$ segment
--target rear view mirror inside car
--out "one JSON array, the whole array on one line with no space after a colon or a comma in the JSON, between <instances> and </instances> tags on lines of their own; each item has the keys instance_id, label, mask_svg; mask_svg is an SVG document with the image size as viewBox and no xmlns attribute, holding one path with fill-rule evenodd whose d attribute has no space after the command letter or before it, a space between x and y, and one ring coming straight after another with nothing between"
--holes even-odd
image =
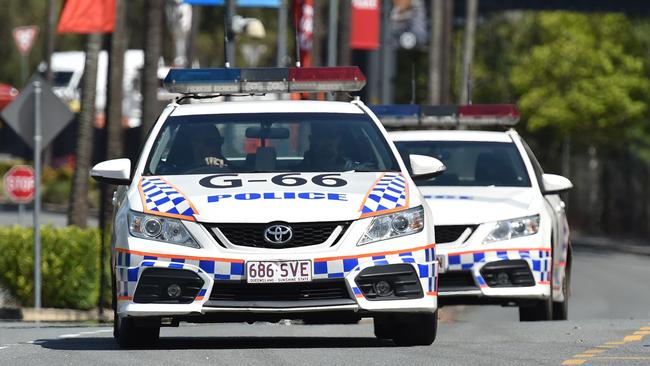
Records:
<instances>
[{"instance_id":1,"label":"rear view mirror inside car","mask_svg":"<svg viewBox=\"0 0 650 366\"><path fill-rule=\"evenodd\" d=\"M247 127L245 132L246 138L260 138L267 139L265 138L276 139L285 139L289 138L290 133L288 128L278 127Z\"/></svg>"}]
</instances>

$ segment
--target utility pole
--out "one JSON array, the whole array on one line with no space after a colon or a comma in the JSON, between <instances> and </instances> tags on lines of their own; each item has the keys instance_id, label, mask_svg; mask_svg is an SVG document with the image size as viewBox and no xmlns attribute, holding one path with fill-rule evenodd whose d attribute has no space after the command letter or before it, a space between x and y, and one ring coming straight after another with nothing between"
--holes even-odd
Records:
<instances>
[{"instance_id":1,"label":"utility pole","mask_svg":"<svg viewBox=\"0 0 650 366\"><path fill-rule=\"evenodd\" d=\"M48 0L47 9L47 18L45 30L45 55L44 59L47 64L47 68L45 77L48 83L52 84L52 78L51 61L52 55L54 51L56 39L56 29L57 17L56 4L55 0Z\"/></svg>"},{"instance_id":2,"label":"utility pole","mask_svg":"<svg viewBox=\"0 0 650 366\"><path fill-rule=\"evenodd\" d=\"M328 53L327 66L333 67L337 65L337 39L338 17L338 8L339 0L330 0L329 7L328 32Z\"/></svg>"},{"instance_id":3,"label":"utility pole","mask_svg":"<svg viewBox=\"0 0 650 366\"><path fill-rule=\"evenodd\" d=\"M381 18L381 63L381 104L388 104L392 103L392 84L391 86L394 62L394 53L390 22L391 1L382 1Z\"/></svg>"},{"instance_id":4,"label":"utility pole","mask_svg":"<svg viewBox=\"0 0 650 366\"><path fill-rule=\"evenodd\" d=\"M277 67L286 67L287 47L288 21L288 9L287 0L279 0L278 16L278 20L277 61Z\"/></svg>"},{"instance_id":5,"label":"utility pole","mask_svg":"<svg viewBox=\"0 0 650 366\"><path fill-rule=\"evenodd\" d=\"M432 18L430 43L429 48L429 81L428 85L429 99L429 103L433 105L437 105L441 104L442 68L442 55L444 16L443 18L444 8L443 0L431 0L431 18Z\"/></svg>"},{"instance_id":6,"label":"utility pole","mask_svg":"<svg viewBox=\"0 0 650 366\"><path fill-rule=\"evenodd\" d=\"M462 57L462 75L460 89L460 95L459 104L471 104L471 66L473 58L476 32L476 26L478 14L478 0L467 0L466 4L467 8Z\"/></svg>"},{"instance_id":7,"label":"utility pole","mask_svg":"<svg viewBox=\"0 0 650 366\"><path fill-rule=\"evenodd\" d=\"M352 61L352 57L350 45L350 28L351 6L351 0L340 0L340 16L338 24L339 24L339 51L339 65L345 66L349 66Z\"/></svg>"},{"instance_id":8,"label":"utility pole","mask_svg":"<svg viewBox=\"0 0 650 366\"><path fill-rule=\"evenodd\" d=\"M234 67L236 62L236 50L235 35L233 30L232 23L233 19L236 14L236 5L235 0L225 0L226 11L225 32L225 37L228 41L225 46L226 60L226 67Z\"/></svg>"}]
</instances>

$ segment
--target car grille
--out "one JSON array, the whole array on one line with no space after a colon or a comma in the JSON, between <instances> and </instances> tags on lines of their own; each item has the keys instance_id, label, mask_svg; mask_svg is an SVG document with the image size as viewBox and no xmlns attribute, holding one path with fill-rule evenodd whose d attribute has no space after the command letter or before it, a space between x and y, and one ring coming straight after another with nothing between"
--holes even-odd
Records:
<instances>
[{"instance_id":1,"label":"car grille","mask_svg":"<svg viewBox=\"0 0 650 366\"><path fill-rule=\"evenodd\" d=\"M229 301L233 302L270 301L276 301L280 302L291 301L330 300L351 299L344 280L324 280L310 282L250 284L245 282L235 281L215 281L210 297L210 301Z\"/></svg>"},{"instance_id":2,"label":"car grille","mask_svg":"<svg viewBox=\"0 0 650 366\"><path fill-rule=\"evenodd\" d=\"M478 225L435 225L435 237L437 243L449 243L454 242L464 233L467 228L471 229L470 235L476 229Z\"/></svg>"},{"instance_id":3,"label":"car grille","mask_svg":"<svg viewBox=\"0 0 650 366\"><path fill-rule=\"evenodd\" d=\"M335 240L333 246L345 232L349 225L349 222L318 222L316 223L299 223L285 224L292 228L293 236L291 240L283 244L273 244L266 241L264 237L264 231L273 224L224 224L206 225L213 236L221 245L225 247L216 232L218 230L227 238L230 243L240 246L264 248L279 249L307 246L322 244L328 240L338 226L342 228L341 232Z\"/></svg>"}]
</instances>

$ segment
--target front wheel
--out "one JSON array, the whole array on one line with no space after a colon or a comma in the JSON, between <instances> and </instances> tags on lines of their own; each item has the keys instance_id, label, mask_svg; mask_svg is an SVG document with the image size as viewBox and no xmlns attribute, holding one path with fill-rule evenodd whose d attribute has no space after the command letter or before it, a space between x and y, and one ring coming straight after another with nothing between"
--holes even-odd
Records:
<instances>
[{"instance_id":1,"label":"front wheel","mask_svg":"<svg viewBox=\"0 0 650 366\"><path fill-rule=\"evenodd\" d=\"M563 302L553 302L553 320L568 320L568 305L570 293L570 265L565 270L565 275L562 282Z\"/></svg>"},{"instance_id":2,"label":"front wheel","mask_svg":"<svg viewBox=\"0 0 650 366\"><path fill-rule=\"evenodd\" d=\"M548 299L538 300L533 301L523 304L519 304L519 315L520 321L542 321L553 320L553 307L552 292Z\"/></svg>"},{"instance_id":3,"label":"front wheel","mask_svg":"<svg viewBox=\"0 0 650 366\"><path fill-rule=\"evenodd\" d=\"M437 311L433 313L413 314L401 314L393 316L389 318L381 318L375 319L375 324L374 329L376 337L380 339L393 339L394 343L400 346L404 346L431 345L436 338L438 317L437 318Z\"/></svg>"},{"instance_id":4,"label":"front wheel","mask_svg":"<svg viewBox=\"0 0 650 366\"><path fill-rule=\"evenodd\" d=\"M134 318L125 317L121 317L118 315L116 310L114 310L114 320L113 331L115 340L121 348L128 348L151 347L156 345L159 339L160 331L160 326L150 326L148 327L138 326Z\"/></svg>"}]
</instances>

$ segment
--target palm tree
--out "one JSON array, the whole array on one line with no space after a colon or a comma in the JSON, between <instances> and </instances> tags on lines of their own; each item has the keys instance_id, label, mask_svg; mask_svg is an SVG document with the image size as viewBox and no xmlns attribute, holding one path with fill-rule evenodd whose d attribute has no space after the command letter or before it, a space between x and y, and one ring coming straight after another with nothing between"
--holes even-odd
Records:
<instances>
[{"instance_id":1,"label":"palm tree","mask_svg":"<svg viewBox=\"0 0 650 366\"><path fill-rule=\"evenodd\" d=\"M93 120L95 116L95 107L98 61L98 57L102 42L102 33L92 33L87 36L86 47L86 53L84 69L84 82L82 88L82 92L81 109L78 122L78 130L76 152L76 161L72 184L69 209L68 214L68 224L78 226L82 228L87 227L89 171L92 155L93 125Z\"/></svg>"}]
</instances>

